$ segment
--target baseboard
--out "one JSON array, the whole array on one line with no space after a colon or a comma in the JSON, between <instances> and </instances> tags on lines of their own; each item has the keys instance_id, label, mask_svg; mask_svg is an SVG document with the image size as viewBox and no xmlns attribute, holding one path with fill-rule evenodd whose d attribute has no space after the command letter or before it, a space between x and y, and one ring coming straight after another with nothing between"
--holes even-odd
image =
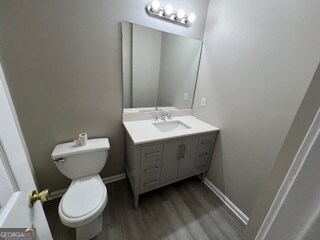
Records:
<instances>
[{"instance_id":1,"label":"baseboard","mask_svg":"<svg viewBox=\"0 0 320 240\"><path fill-rule=\"evenodd\" d=\"M220 199L231 212L233 212L236 217L246 226L249 220L248 216L247 216L226 196L211 182L206 178L205 178L204 182L207 187Z\"/></svg>"},{"instance_id":2,"label":"baseboard","mask_svg":"<svg viewBox=\"0 0 320 240\"><path fill-rule=\"evenodd\" d=\"M102 178L103 182L106 184L118 181L126 178L126 173L122 173L120 174L115 175L108 177ZM67 190L67 188L66 188L51 192L49 199L49 200L53 200L53 199L61 197Z\"/></svg>"},{"instance_id":3,"label":"baseboard","mask_svg":"<svg viewBox=\"0 0 320 240\"><path fill-rule=\"evenodd\" d=\"M126 173L123 173L115 175L108 177L102 178L103 182L106 184L118 181L125 179L126 179Z\"/></svg>"}]
</instances>

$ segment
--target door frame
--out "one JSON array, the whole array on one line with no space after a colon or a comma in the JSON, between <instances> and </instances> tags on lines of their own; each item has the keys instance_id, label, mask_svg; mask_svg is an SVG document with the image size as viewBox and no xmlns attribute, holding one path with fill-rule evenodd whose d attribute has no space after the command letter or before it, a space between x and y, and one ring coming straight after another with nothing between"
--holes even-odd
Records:
<instances>
[{"instance_id":1,"label":"door frame","mask_svg":"<svg viewBox=\"0 0 320 240\"><path fill-rule=\"evenodd\" d=\"M268 239L268 235L273 233L280 234L278 229L273 229L275 222L280 215L284 216L288 210L288 200L290 200L289 195L290 191L294 189L302 189L298 184L299 176L301 180L301 178L303 171L308 159L306 158L314 151L313 147L315 147L316 141L319 141L320 137L320 107L300 147L290 168L287 173L285 178L281 185L277 194L262 224L254 240L259 240ZM297 205L295 210L300 207L300 208L304 208L299 205ZM294 220L288 217L288 221ZM281 229L280 231L286 231L286 229ZM313 216L309 216L311 220ZM314 189L310 189L311 192ZM316 173L310 173L313 174L318 174ZM286 206L286 209L283 208Z\"/></svg>"},{"instance_id":2,"label":"door frame","mask_svg":"<svg viewBox=\"0 0 320 240\"><path fill-rule=\"evenodd\" d=\"M35 172L31 159L27 146L25 139L23 135L22 131L14 105L9 89L5 76L3 67L4 65L0 62L0 72L0 78L3 85L6 96L10 106L15 123L23 146L24 151L26 155L28 163L29 166L37 189L39 189L39 186L38 181L36 177Z\"/></svg>"}]
</instances>

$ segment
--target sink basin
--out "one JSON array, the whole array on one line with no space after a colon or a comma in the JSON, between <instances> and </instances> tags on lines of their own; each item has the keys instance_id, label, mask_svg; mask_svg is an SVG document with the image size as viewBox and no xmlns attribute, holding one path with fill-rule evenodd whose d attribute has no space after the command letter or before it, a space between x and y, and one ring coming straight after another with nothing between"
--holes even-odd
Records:
<instances>
[{"instance_id":1,"label":"sink basin","mask_svg":"<svg viewBox=\"0 0 320 240\"><path fill-rule=\"evenodd\" d=\"M153 123L153 124L159 131L164 132L169 132L175 130L181 130L188 129L192 128L185 124L180 121L176 120L178 121L159 122Z\"/></svg>"}]
</instances>

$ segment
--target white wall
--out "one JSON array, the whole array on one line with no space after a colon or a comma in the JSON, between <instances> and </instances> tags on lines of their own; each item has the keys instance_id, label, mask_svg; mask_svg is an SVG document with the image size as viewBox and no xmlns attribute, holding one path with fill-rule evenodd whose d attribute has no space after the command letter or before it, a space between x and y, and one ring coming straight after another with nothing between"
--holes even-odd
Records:
<instances>
[{"instance_id":1,"label":"white wall","mask_svg":"<svg viewBox=\"0 0 320 240\"><path fill-rule=\"evenodd\" d=\"M159 75L160 70L161 48L161 37L162 33L160 31L149 28L136 25L133 25L132 28L132 107L151 107L158 106L158 97Z\"/></svg>"},{"instance_id":2,"label":"white wall","mask_svg":"<svg viewBox=\"0 0 320 240\"><path fill-rule=\"evenodd\" d=\"M174 106L180 109L188 109L192 108L192 103L197 76L202 43L198 40L170 34L162 33L161 58L161 63L159 79L159 83L158 106ZM187 100L184 100L184 93L188 94Z\"/></svg>"},{"instance_id":3,"label":"white wall","mask_svg":"<svg viewBox=\"0 0 320 240\"><path fill-rule=\"evenodd\" d=\"M201 62L194 107L194 114L200 118L222 129L215 148L212 164L207 177L238 206L249 217L262 185L267 178L299 106L320 60L320 29L317 25L320 21L320 0L296 1L279 1L275 0L261 1L248 0L240 1L212 0L209 4L204 40L204 47ZM200 107L200 100L202 96L208 97L206 107Z\"/></svg>"}]
</instances>

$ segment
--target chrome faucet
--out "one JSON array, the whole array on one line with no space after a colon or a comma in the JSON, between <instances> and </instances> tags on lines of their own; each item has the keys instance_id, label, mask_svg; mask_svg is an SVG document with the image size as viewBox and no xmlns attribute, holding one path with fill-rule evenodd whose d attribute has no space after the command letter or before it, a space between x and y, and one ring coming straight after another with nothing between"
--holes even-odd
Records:
<instances>
[{"instance_id":1,"label":"chrome faucet","mask_svg":"<svg viewBox=\"0 0 320 240\"><path fill-rule=\"evenodd\" d=\"M165 113L161 115L161 120L166 121L166 120L170 120L172 118L171 115L172 114L166 113Z\"/></svg>"},{"instance_id":2,"label":"chrome faucet","mask_svg":"<svg viewBox=\"0 0 320 240\"><path fill-rule=\"evenodd\" d=\"M156 121L160 120L159 116L156 114L155 113L155 117L154 121Z\"/></svg>"}]
</instances>

